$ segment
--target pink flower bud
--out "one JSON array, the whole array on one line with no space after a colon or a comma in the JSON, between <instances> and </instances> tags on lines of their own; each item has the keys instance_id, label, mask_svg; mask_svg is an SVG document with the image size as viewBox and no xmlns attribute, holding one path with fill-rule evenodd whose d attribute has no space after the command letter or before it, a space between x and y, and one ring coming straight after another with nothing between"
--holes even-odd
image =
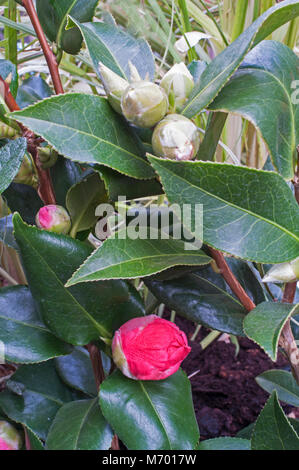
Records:
<instances>
[{"instance_id":1,"label":"pink flower bud","mask_svg":"<svg viewBox=\"0 0 299 470\"><path fill-rule=\"evenodd\" d=\"M159 380L164 379L176 372L179 368L181 363L191 351L185 333L180 330L177 325L171 322L154 315L141 317L130 320L120 327L115 333L112 344L113 360L117 366L127 377L138 380Z\"/></svg>"},{"instance_id":2,"label":"pink flower bud","mask_svg":"<svg viewBox=\"0 0 299 470\"><path fill-rule=\"evenodd\" d=\"M49 231L61 234L67 234L71 227L71 221L70 217L68 213L62 206L54 205L49 205L42 207L39 211L36 216L36 223L39 228Z\"/></svg>"},{"instance_id":3,"label":"pink flower bud","mask_svg":"<svg viewBox=\"0 0 299 470\"><path fill-rule=\"evenodd\" d=\"M0 450L18 450L21 448L22 442L21 438L19 434L13 426L9 423L5 421L0 421Z\"/></svg>"}]
</instances>

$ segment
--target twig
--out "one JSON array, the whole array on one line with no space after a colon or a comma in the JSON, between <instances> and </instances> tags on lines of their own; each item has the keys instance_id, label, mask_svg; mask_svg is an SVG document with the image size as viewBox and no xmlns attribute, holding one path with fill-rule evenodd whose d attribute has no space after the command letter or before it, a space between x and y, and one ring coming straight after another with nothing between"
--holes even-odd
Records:
<instances>
[{"instance_id":1,"label":"twig","mask_svg":"<svg viewBox=\"0 0 299 470\"><path fill-rule=\"evenodd\" d=\"M105 376L102 363L102 359L101 354L98 347L95 344L91 343L86 346L86 347L89 353L90 358L92 365L95 380L97 389L99 391L101 383L102 383L105 378Z\"/></svg>"},{"instance_id":2,"label":"twig","mask_svg":"<svg viewBox=\"0 0 299 470\"><path fill-rule=\"evenodd\" d=\"M247 311L250 311L256 307L254 303L245 291L230 269L224 258L223 254L214 248L210 248L210 252L218 267L223 277L233 292L238 298Z\"/></svg>"},{"instance_id":3,"label":"twig","mask_svg":"<svg viewBox=\"0 0 299 470\"><path fill-rule=\"evenodd\" d=\"M46 38L35 9L32 0L23 0L22 2L25 9L30 19L38 38L42 48L45 58L47 62L52 79L54 87L56 94L63 94L64 92L59 73L59 70L56 58L49 45Z\"/></svg>"}]
</instances>

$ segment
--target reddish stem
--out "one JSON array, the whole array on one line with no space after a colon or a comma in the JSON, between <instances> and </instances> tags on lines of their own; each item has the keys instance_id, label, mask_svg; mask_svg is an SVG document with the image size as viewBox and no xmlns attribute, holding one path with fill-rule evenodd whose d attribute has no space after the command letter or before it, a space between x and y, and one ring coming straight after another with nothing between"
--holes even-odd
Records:
<instances>
[{"instance_id":1,"label":"reddish stem","mask_svg":"<svg viewBox=\"0 0 299 470\"><path fill-rule=\"evenodd\" d=\"M238 298L247 311L250 311L256 307L256 306L240 284L230 269L222 253L217 250L213 248L210 248L210 252L218 267L223 277L233 292Z\"/></svg>"},{"instance_id":2,"label":"reddish stem","mask_svg":"<svg viewBox=\"0 0 299 470\"><path fill-rule=\"evenodd\" d=\"M89 353L91 362L92 364L94 374L97 390L99 391L101 383L102 383L105 378L102 362L101 354L98 347L94 344L90 343L86 347Z\"/></svg>"},{"instance_id":3,"label":"reddish stem","mask_svg":"<svg viewBox=\"0 0 299 470\"><path fill-rule=\"evenodd\" d=\"M52 79L54 87L56 94L63 94L64 92L59 73L59 70L56 58L49 45L46 38L33 4L32 0L23 0L23 5L26 10L29 17L34 28L42 48L45 58L47 62Z\"/></svg>"}]
</instances>

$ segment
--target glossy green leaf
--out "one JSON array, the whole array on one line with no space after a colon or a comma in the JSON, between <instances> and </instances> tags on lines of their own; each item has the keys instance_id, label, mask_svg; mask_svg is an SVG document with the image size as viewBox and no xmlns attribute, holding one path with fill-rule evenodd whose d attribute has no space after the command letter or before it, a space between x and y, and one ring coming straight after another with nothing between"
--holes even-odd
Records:
<instances>
[{"instance_id":1,"label":"glossy green leaf","mask_svg":"<svg viewBox=\"0 0 299 470\"><path fill-rule=\"evenodd\" d=\"M293 376L290 372L283 370L268 370L259 375L255 379L260 386L270 394L275 390L276 390L279 400L289 404L296 407L299 407L299 387Z\"/></svg>"},{"instance_id":2,"label":"glossy green leaf","mask_svg":"<svg viewBox=\"0 0 299 470\"><path fill-rule=\"evenodd\" d=\"M206 68L201 75L200 83L196 84L182 113L188 117L192 117L210 104L232 75L237 69L250 49L255 46L269 35L276 29L299 15L299 4L298 0L286 0L269 9L262 15L229 46L212 61Z\"/></svg>"},{"instance_id":3,"label":"glossy green leaf","mask_svg":"<svg viewBox=\"0 0 299 470\"><path fill-rule=\"evenodd\" d=\"M32 430L27 427L26 426L26 430L30 444L30 450L44 450L44 447L42 442L39 438Z\"/></svg>"},{"instance_id":4,"label":"glossy green leaf","mask_svg":"<svg viewBox=\"0 0 299 470\"><path fill-rule=\"evenodd\" d=\"M115 238L109 237L85 262L74 274L67 284L69 286L82 282L92 281L102 279L128 279L142 277L163 271L171 266L186 265L202 265L207 264L212 260L202 250L186 250L184 241L176 239L161 239L160 234L157 230L152 230L153 239L144 239L118 238L126 235L126 230L118 232Z\"/></svg>"},{"instance_id":5,"label":"glossy green leaf","mask_svg":"<svg viewBox=\"0 0 299 470\"><path fill-rule=\"evenodd\" d=\"M110 448L113 435L112 430L105 420L100 409L97 398L90 400L81 400L68 403L61 407L56 416L53 422L48 435L46 443L47 450L104 450Z\"/></svg>"},{"instance_id":6,"label":"glossy green leaf","mask_svg":"<svg viewBox=\"0 0 299 470\"><path fill-rule=\"evenodd\" d=\"M18 423L24 424L40 438L45 440L52 421L61 406L72 399L70 391L60 380L55 370L53 361L48 361L41 364L29 365L24 365L20 367L11 379L22 387L22 391L19 395L10 391L6 390L0 393L0 405L9 418Z\"/></svg>"},{"instance_id":7,"label":"glossy green leaf","mask_svg":"<svg viewBox=\"0 0 299 470\"><path fill-rule=\"evenodd\" d=\"M85 41L96 72L99 76L99 61L116 73L129 81L131 77L129 63L130 62L136 67L140 75L144 80L147 76L150 81L154 79L155 68L154 57L152 52L148 44L144 39L134 37L126 31L108 23L98 22L87 23L81 24L73 19L80 29L83 35Z\"/></svg>"},{"instance_id":8,"label":"glossy green leaf","mask_svg":"<svg viewBox=\"0 0 299 470\"><path fill-rule=\"evenodd\" d=\"M0 340L5 344L5 356L6 360L16 363L33 363L42 362L51 358L70 353L71 347L57 338L48 330L40 319L30 292L28 287L18 286L1 288L0 295Z\"/></svg>"},{"instance_id":9,"label":"glossy green leaf","mask_svg":"<svg viewBox=\"0 0 299 470\"><path fill-rule=\"evenodd\" d=\"M77 54L81 48L82 44L82 36L79 30L75 28L66 31L67 19L68 14L71 14L80 21L89 21L92 19L98 0L61 0L57 1L49 0L37 0L36 4L38 16L44 31L49 39L53 42L57 42L62 49L70 54Z\"/></svg>"},{"instance_id":10,"label":"glossy green leaf","mask_svg":"<svg viewBox=\"0 0 299 470\"><path fill-rule=\"evenodd\" d=\"M5 201L12 212L19 212L25 222L31 224L35 224L35 217L40 208L43 207L44 204L40 198L36 190L30 186L23 184L12 183L4 192L2 195Z\"/></svg>"},{"instance_id":11,"label":"glossy green leaf","mask_svg":"<svg viewBox=\"0 0 299 470\"><path fill-rule=\"evenodd\" d=\"M196 157L197 160L208 161L212 161L214 156L227 118L227 113L218 112L216 113L210 113L204 137L200 145L199 151Z\"/></svg>"},{"instance_id":12,"label":"glossy green leaf","mask_svg":"<svg viewBox=\"0 0 299 470\"><path fill-rule=\"evenodd\" d=\"M52 145L60 153L74 161L82 163L99 163L115 169L120 172L136 178L146 179L154 176L151 167L143 156L144 152L141 144L123 118L113 111L106 99L99 96L75 93L51 97L23 110L11 114L11 116L42 137Z\"/></svg>"},{"instance_id":13,"label":"glossy green leaf","mask_svg":"<svg viewBox=\"0 0 299 470\"><path fill-rule=\"evenodd\" d=\"M97 394L97 392L91 361L87 349L80 347L76 347L72 353L66 356L55 359L56 368L58 373L61 378L67 385L88 395L94 398Z\"/></svg>"},{"instance_id":14,"label":"glossy green leaf","mask_svg":"<svg viewBox=\"0 0 299 470\"><path fill-rule=\"evenodd\" d=\"M107 167L103 166L100 166L96 168L104 182L110 201L118 201L119 196L125 196L127 200L136 199L151 196L159 195L163 193L163 189L157 179L141 180L131 178Z\"/></svg>"},{"instance_id":15,"label":"glossy green leaf","mask_svg":"<svg viewBox=\"0 0 299 470\"><path fill-rule=\"evenodd\" d=\"M81 181L83 172L80 167L79 164L65 158L60 154L54 166L50 168L50 172L52 180L57 203L58 204L64 207L66 206L66 196L70 188L77 183Z\"/></svg>"},{"instance_id":16,"label":"glossy green leaf","mask_svg":"<svg viewBox=\"0 0 299 470\"><path fill-rule=\"evenodd\" d=\"M90 254L92 250L90 246L66 236L59 235L28 226L22 221L19 215L15 214L13 219L15 231L15 236L19 246L26 274L32 294L45 323L51 331L60 338L75 345L84 345L100 337L110 338L115 330L132 317L142 316L144 312L140 297L132 287L122 281L91 283L87 286L78 286L67 289L63 286L74 271Z\"/></svg>"},{"instance_id":17,"label":"glossy green leaf","mask_svg":"<svg viewBox=\"0 0 299 470\"><path fill-rule=\"evenodd\" d=\"M276 361L277 355L278 345L280 334L284 325L291 315L295 313L299 304L295 305L275 302L263 302L256 307L255 309L251 310L244 320L244 331L248 337L261 346L273 361Z\"/></svg>"},{"instance_id":18,"label":"glossy green leaf","mask_svg":"<svg viewBox=\"0 0 299 470\"><path fill-rule=\"evenodd\" d=\"M194 449L199 439L199 433L193 408L190 383L183 371L180 370L166 379L158 381L135 381L124 376L120 371L116 371L103 382L100 389L100 405L104 415L116 433L129 450L170 450L174 449L183 450Z\"/></svg>"},{"instance_id":19,"label":"glossy green leaf","mask_svg":"<svg viewBox=\"0 0 299 470\"><path fill-rule=\"evenodd\" d=\"M149 156L148 158L159 175L166 194L171 203L186 204L191 204L193 214L197 203L203 205L203 241L208 244L222 251L232 254L241 258L263 263L278 263L294 259L299 255L299 208L290 188L280 175L270 172L226 164L206 162L178 162Z\"/></svg>"},{"instance_id":20,"label":"glossy green leaf","mask_svg":"<svg viewBox=\"0 0 299 470\"><path fill-rule=\"evenodd\" d=\"M216 330L238 335L243 336L243 329L242 325L246 312L241 303L228 291L221 275L216 273L210 268L204 268L192 273L188 274L176 279L165 281L146 280L146 285L158 300L172 310L194 322Z\"/></svg>"},{"instance_id":21,"label":"glossy green leaf","mask_svg":"<svg viewBox=\"0 0 299 470\"><path fill-rule=\"evenodd\" d=\"M95 214L96 208L99 204L107 201L107 197L104 183L101 180L97 172L88 176L70 188L66 197L66 206L71 217L72 223L71 235L75 235L77 232L90 229L94 226L98 218Z\"/></svg>"},{"instance_id":22,"label":"glossy green leaf","mask_svg":"<svg viewBox=\"0 0 299 470\"><path fill-rule=\"evenodd\" d=\"M209 451L218 450L238 450L236 451L245 450L251 450L251 445L250 440L238 438L228 437L222 437L218 438L210 439L200 442L197 450L211 450Z\"/></svg>"},{"instance_id":23,"label":"glossy green leaf","mask_svg":"<svg viewBox=\"0 0 299 470\"><path fill-rule=\"evenodd\" d=\"M257 419L253 432L251 442L252 450L299 450L299 439L297 434L285 415L278 401L276 391L274 391Z\"/></svg>"},{"instance_id":24,"label":"glossy green leaf","mask_svg":"<svg viewBox=\"0 0 299 470\"><path fill-rule=\"evenodd\" d=\"M25 138L19 138L14 140L10 140L6 145L0 148L0 193L2 193L11 183L18 172L26 151L27 147L27 142Z\"/></svg>"},{"instance_id":25,"label":"glossy green leaf","mask_svg":"<svg viewBox=\"0 0 299 470\"><path fill-rule=\"evenodd\" d=\"M53 93L53 92L45 80L39 76L31 76L23 81L18 90L18 95L17 93L16 101L20 108L22 109L30 105L47 97L50 97Z\"/></svg>"},{"instance_id":26,"label":"glossy green leaf","mask_svg":"<svg viewBox=\"0 0 299 470\"><path fill-rule=\"evenodd\" d=\"M230 112L241 115L254 124L259 130L269 149L274 166L285 179L292 179L294 172L294 153L299 140L299 113L296 114L296 105L292 101L292 82L299 79L299 59L293 51L283 44L273 41L263 41L247 55L241 67L208 108L215 111Z\"/></svg>"}]
</instances>

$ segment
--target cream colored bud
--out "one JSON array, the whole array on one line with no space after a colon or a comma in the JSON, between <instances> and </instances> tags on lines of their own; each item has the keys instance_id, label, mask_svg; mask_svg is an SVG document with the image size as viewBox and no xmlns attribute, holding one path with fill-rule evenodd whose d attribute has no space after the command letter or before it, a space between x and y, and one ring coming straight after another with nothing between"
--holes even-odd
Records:
<instances>
[{"instance_id":1,"label":"cream colored bud","mask_svg":"<svg viewBox=\"0 0 299 470\"><path fill-rule=\"evenodd\" d=\"M182 61L180 64L176 64L166 73L161 81L160 86L163 87L167 94L169 101L173 107L174 111L181 109L184 104L188 98L194 86L194 81L192 76L188 69Z\"/></svg>"},{"instance_id":2,"label":"cream colored bud","mask_svg":"<svg viewBox=\"0 0 299 470\"><path fill-rule=\"evenodd\" d=\"M111 106L117 113L122 114L121 105L121 99L122 95L129 85L129 82L124 79L100 62L99 65L99 70L102 82L109 102Z\"/></svg>"},{"instance_id":3,"label":"cream colored bud","mask_svg":"<svg viewBox=\"0 0 299 470\"><path fill-rule=\"evenodd\" d=\"M263 278L262 281L267 283L270 282L293 282L299 279L299 257L289 262L282 263L275 265L273 265Z\"/></svg>"}]
</instances>

